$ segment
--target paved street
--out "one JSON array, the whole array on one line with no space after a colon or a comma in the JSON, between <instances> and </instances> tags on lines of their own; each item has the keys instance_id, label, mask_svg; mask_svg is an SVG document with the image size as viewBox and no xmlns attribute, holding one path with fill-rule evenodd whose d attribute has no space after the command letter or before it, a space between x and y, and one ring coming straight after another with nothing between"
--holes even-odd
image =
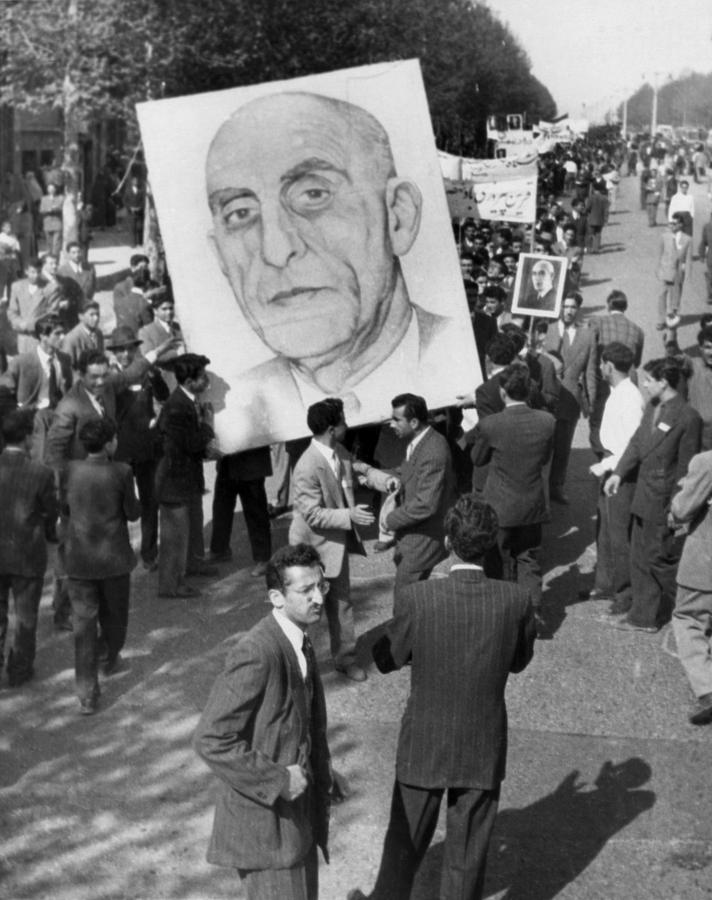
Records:
<instances>
[{"instance_id":1,"label":"paved street","mask_svg":"<svg viewBox=\"0 0 712 900\"><path fill-rule=\"evenodd\" d=\"M655 636L614 631L598 621L608 604L579 600L578 593L591 585L596 484L588 474L587 424L579 424L569 484L570 507L554 507L554 519L545 531L546 611L555 628L552 639L538 642L532 665L509 682L510 752L488 872L487 897L511 900L695 900L712 897L712 728L695 728L686 722L691 695L668 627ZM49 576L41 613L35 681L15 692L0 686L0 898L7 900L206 900L243 897L233 873L209 866L204 860L212 814L213 778L191 750L190 738L211 685L232 642L267 612L264 587L246 573L250 562L241 518L235 559L198 601L156 600L156 576L135 570L126 672L102 682L101 710L92 718L79 717L74 692L71 636L52 632ZM322 900L341 900L352 886L373 887L389 807L398 724L408 690L408 671L381 677L371 666L369 681L358 686L333 673L323 631L317 646L326 690L334 765L347 781L351 796L333 810L330 865L320 869ZM630 314L646 331L645 359L662 355L662 341L654 326L658 291L655 257L663 226L651 230L638 204L637 179L622 179L622 197L603 235L603 254L585 259L585 313L602 310L607 293L615 287L628 293ZM364 665L374 632L391 612L392 564L387 553L354 561L355 603ZM707 308L700 263L695 263L684 293L680 342L684 350L694 345L699 315ZM419 877L417 900L436 898L443 832L439 829ZM111 246L111 234L102 234L91 254L102 277L126 265L130 249ZM695 239L710 210L705 186L691 185L697 204ZM287 518L275 521L275 544L286 542Z\"/></svg>"}]
</instances>

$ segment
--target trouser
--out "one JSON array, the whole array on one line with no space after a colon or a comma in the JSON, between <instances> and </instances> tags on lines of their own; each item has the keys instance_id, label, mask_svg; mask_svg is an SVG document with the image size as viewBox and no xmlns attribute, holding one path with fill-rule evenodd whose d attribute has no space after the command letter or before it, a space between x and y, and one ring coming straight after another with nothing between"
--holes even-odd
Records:
<instances>
[{"instance_id":1,"label":"trouser","mask_svg":"<svg viewBox=\"0 0 712 900\"><path fill-rule=\"evenodd\" d=\"M355 648L356 642L352 603L350 593L350 573L348 552L344 551L342 566L340 571L335 578L329 577L330 589L324 601L324 605L329 631L331 652L336 668L340 670L344 669L355 662Z\"/></svg>"},{"instance_id":2,"label":"trouser","mask_svg":"<svg viewBox=\"0 0 712 900\"><path fill-rule=\"evenodd\" d=\"M75 678L77 694L80 700L90 699L98 693L98 635L97 626L101 626L102 640L107 647L109 664L115 661L125 642L128 623L130 588L129 573L105 579L91 580L71 578L67 579L72 608L75 651Z\"/></svg>"},{"instance_id":3,"label":"trouser","mask_svg":"<svg viewBox=\"0 0 712 900\"><path fill-rule=\"evenodd\" d=\"M599 253L601 247L602 225L589 225L588 228L587 242L590 252L595 253Z\"/></svg>"},{"instance_id":4,"label":"trouser","mask_svg":"<svg viewBox=\"0 0 712 900\"><path fill-rule=\"evenodd\" d=\"M658 202L654 203L646 203L646 206L648 218L648 225L651 227L656 226L657 222L657 218Z\"/></svg>"},{"instance_id":5,"label":"trouser","mask_svg":"<svg viewBox=\"0 0 712 900\"><path fill-rule=\"evenodd\" d=\"M706 283L708 300L712 301L712 270L708 267L706 267L704 273Z\"/></svg>"},{"instance_id":6,"label":"trouser","mask_svg":"<svg viewBox=\"0 0 712 900\"><path fill-rule=\"evenodd\" d=\"M19 683L32 677L36 646L36 632L38 617L38 611L42 594L43 584L43 577L27 577L11 574L1 574L0 579L0 671L3 665L3 657L8 628L8 618L9 596L11 589L13 595L15 615L15 629L12 645L8 653L7 670L10 683Z\"/></svg>"},{"instance_id":7,"label":"trouser","mask_svg":"<svg viewBox=\"0 0 712 900\"><path fill-rule=\"evenodd\" d=\"M227 467L218 462L214 491L212 511L213 520L210 549L212 553L219 554L229 551L233 525L233 516L238 495L241 502L253 559L257 562L267 562L271 556L271 536L270 523L264 478L249 480L236 480L231 478Z\"/></svg>"},{"instance_id":8,"label":"trouser","mask_svg":"<svg viewBox=\"0 0 712 900\"><path fill-rule=\"evenodd\" d=\"M678 585L672 623L677 645L679 659L685 670L693 692L698 698L712 693L712 590L703 591Z\"/></svg>"},{"instance_id":9,"label":"trouser","mask_svg":"<svg viewBox=\"0 0 712 900\"><path fill-rule=\"evenodd\" d=\"M403 603L402 593L407 586L429 578L434 566L426 568L419 568L419 562L417 558L412 558L410 554L403 554L397 546L393 557L396 567L394 587L394 604L393 611L395 616L400 611Z\"/></svg>"},{"instance_id":10,"label":"trouser","mask_svg":"<svg viewBox=\"0 0 712 900\"><path fill-rule=\"evenodd\" d=\"M589 416L589 444L597 459L602 459L605 453L605 449L602 445L600 439L600 428L606 401L610 395L610 387L607 382L599 379L597 383L596 395Z\"/></svg>"},{"instance_id":11,"label":"trouser","mask_svg":"<svg viewBox=\"0 0 712 900\"><path fill-rule=\"evenodd\" d=\"M316 844L314 843L303 860L292 868L280 869L251 870L237 869L246 891L247 900L318 900L318 861Z\"/></svg>"},{"instance_id":12,"label":"trouser","mask_svg":"<svg viewBox=\"0 0 712 900\"><path fill-rule=\"evenodd\" d=\"M630 622L640 626L655 627L669 620L676 593L676 572L681 553L683 541L664 523L642 519L633 514L631 536L631 574L632 604L627 618Z\"/></svg>"},{"instance_id":13,"label":"trouser","mask_svg":"<svg viewBox=\"0 0 712 900\"><path fill-rule=\"evenodd\" d=\"M542 575L539 559L542 537L542 527L540 523L509 527L499 527L497 543L501 560L501 578L506 581L515 582L529 592L534 609L539 611L542 600ZM488 577L492 577L487 570Z\"/></svg>"},{"instance_id":14,"label":"trouser","mask_svg":"<svg viewBox=\"0 0 712 900\"><path fill-rule=\"evenodd\" d=\"M144 220L144 212L143 208L138 210L127 210L129 219L129 224L134 245L139 246L143 244Z\"/></svg>"},{"instance_id":15,"label":"trouser","mask_svg":"<svg viewBox=\"0 0 712 900\"><path fill-rule=\"evenodd\" d=\"M498 787L492 790L447 788L447 808L446 835L439 896L442 900L479 900L483 894L488 845L496 817L500 791ZM437 824L440 805L445 789L410 786L396 780L394 785L389 823L385 838L379 873L370 900L409 900L416 872L429 847Z\"/></svg>"},{"instance_id":16,"label":"trouser","mask_svg":"<svg viewBox=\"0 0 712 900\"><path fill-rule=\"evenodd\" d=\"M59 255L61 250L62 238L62 230L57 230L55 231L45 231L45 237L47 244L47 252L52 254Z\"/></svg>"},{"instance_id":17,"label":"trouser","mask_svg":"<svg viewBox=\"0 0 712 900\"><path fill-rule=\"evenodd\" d=\"M159 593L174 593L183 582L187 570L202 563L204 557L202 495L198 493L182 503L160 503L159 509L160 531L159 567L158 572Z\"/></svg>"},{"instance_id":18,"label":"trouser","mask_svg":"<svg viewBox=\"0 0 712 900\"><path fill-rule=\"evenodd\" d=\"M597 558L595 570L595 588L601 592L611 596L623 612L629 608L631 603L630 547L630 511L636 483L623 480L620 485L616 494L609 497L603 492L605 477L600 481L597 509L596 543L597 549Z\"/></svg>"},{"instance_id":19,"label":"trouser","mask_svg":"<svg viewBox=\"0 0 712 900\"><path fill-rule=\"evenodd\" d=\"M140 554L143 561L147 563L152 563L156 560L158 553L158 503L155 488L155 478L158 460L146 460L131 462L136 483L141 509L141 547Z\"/></svg>"},{"instance_id":20,"label":"trouser","mask_svg":"<svg viewBox=\"0 0 712 900\"><path fill-rule=\"evenodd\" d=\"M682 289L682 280L677 278L673 281L664 281L658 302L658 324L665 324L666 315L678 312L680 305L680 300Z\"/></svg>"},{"instance_id":21,"label":"trouser","mask_svg":"<svg viewBox=\"0 0 712 900\"><path fill-rule=\"evenodd\" d=\"M577 421L557 419L555 425L554 442L551 465L549 476L549 485L552 490L562 490L565 483L568 464Z\"/></svg>"}]
</instances>

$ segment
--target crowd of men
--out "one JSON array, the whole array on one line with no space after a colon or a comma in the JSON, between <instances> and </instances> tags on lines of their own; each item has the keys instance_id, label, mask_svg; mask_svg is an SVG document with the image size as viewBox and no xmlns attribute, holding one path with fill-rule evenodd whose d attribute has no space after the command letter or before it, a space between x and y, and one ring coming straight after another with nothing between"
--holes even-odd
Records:
<instances>
[{"instance_id":1,"label":"crowd of men","mask_svg":"<svg viewBox=\"0 0 712 900\"><path fill-rule=\"evenodd\" d=\"M242 502L256 576L265 576L272 612L237 642L208 700L196 733L196 749L222 781L208 859L238 870L250 898L317 898L317 846L328 860L328 807L339 793L326 742L326 703L308 630L325 612L335 670L357 684L369 676L357 657L348 554L365 552L362 531L379 523L378 550L394 547L393 617L372 650L381 672L411 666L411 698L402 722L389 825L372 900L409 897L414 876L433 836L443 792L447 791L448 817L442 880L442 896L480 897L506 755L505 685L532 657L535 638L551 635L539 560L551 503L567 504L568 465L577 422L588 417L592 473L598 480L595 581L587 596L611 603L605 622L615 628L651 635L672 619L680 656L696 698L690 722L712 723L712 512L712 316L701 317L697 357L683 356L677 343L678 314L691 248L682 201L671 205L660 261L663 344L643 367L644 334L627 315L627 298L620 289L609 292L604 313L583 319L582 267L585 253L598 254L615 204L624 146L579 145L544 160L537 222L532 226L470 221L457 226L462 273L484 380L455 408L428 410L427 398L408 392L392 397L389 425L348 435L344 404L338 397L316 401L305 414L310 439L292 447L290 544L273 553L265 479L271 472L270 447L223 455L216 443L211 405L204 401L210 359L188 349L175 317L170 285L152 283L146 256L134 254L129 276L114 287L115 330L103 335L93 273L77 244L66 245L64 266L52 249L9 287L8 318L14 337L0 382L4 449L0 459L0 655L6 642L10 592L14 600L16 628L7 657L8 684L17 688L34 675L36 628L49 542L56 541L54 627L73 631L79 712L93 715L100 697L99 667L107 677L120 670L128 623L130 575L136 564L127 523L140 519L142 566L157 575L157 597L194 599L200 592L194 579L211 578L230 557L235 504ZM512 312L512 291L521 252L566 259L563 300L558 318L521 317ZM206 555L203 534L204 461L217 460L210 553ZM447 579L429 576L450 555L452 564ZM709 228L699 251L710 264ZM475 427L468 426L468 408L477 412ZM670 250L672 278L662 264Z\"/></svg>"}]
</instances>

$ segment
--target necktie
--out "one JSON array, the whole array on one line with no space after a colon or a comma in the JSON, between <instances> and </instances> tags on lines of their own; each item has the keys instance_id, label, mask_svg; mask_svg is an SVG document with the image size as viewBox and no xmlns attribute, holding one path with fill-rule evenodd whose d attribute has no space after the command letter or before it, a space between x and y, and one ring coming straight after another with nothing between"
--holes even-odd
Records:
<instances>
[{"instance_id":1,"label":"necktie","mask_svg":"<svg viewBox=\"0 0 712 900\"><path fill-rule=\"evenodd\" d=\"M317 668L316 659L312 643L307 633L304 633L302 650L307 663L307 672L305 681L308 697L308 706L310 709L314 694L314 685Z\"/></svg>"},{"instance_id":2,"label":"necktie","mask_svg":"<svg viewBox=\"0 0 712 900\"><path fill-rule=\"evenodd\" d=\"M54 409L61 398L61 392L58 385L57 376L55 366L55 361L51 358L49 361L48 392L49 404L50 409Z\"/></svg>"},{"instance_id":3,"label":"necktie","mask_svg":"<svg viewBox=\"0 0 712 900\"><path fill-rule=\"evenodd\" d=\"M98 396L95 398L99 408L100 406L102 416L105 417L106 415L106 411L104 399L102 396Z\"/></svg>"}]
</instances>

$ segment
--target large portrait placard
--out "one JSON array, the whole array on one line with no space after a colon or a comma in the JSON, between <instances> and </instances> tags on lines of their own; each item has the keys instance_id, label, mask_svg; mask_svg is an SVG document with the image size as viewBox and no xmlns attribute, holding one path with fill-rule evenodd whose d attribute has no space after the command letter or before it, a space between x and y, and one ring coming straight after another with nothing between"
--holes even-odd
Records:
<instances>
[{"instance_id":1,"label":"large portrait placard","mask_svg":"<svg viewBox=\"0 0 712 900\"><path fill-rule=\"evenodd\" d=\"M559 317L564 292L567 262L566 258L529 253L522 253L519 258L513 294L512 314L554 319Z\"/></svg>"},{"instance_id":2,"label":"large portrait placard","mask_svg":"<svg viewBox=\"0 0 712 900\"><path fill-rule=\"evenodd\" d=\"M482 380L419 65L415 60L369 66L295 79L141 104L138 113L150 181L175 294L177 313L190 350L208 355L217 436L222 451L232 452L305 435L307 406L330 395L343 398L349 426L387 419L394 394L409 391L423 395L431 408L449 405Z\"/></svg>"}]
</instances>

